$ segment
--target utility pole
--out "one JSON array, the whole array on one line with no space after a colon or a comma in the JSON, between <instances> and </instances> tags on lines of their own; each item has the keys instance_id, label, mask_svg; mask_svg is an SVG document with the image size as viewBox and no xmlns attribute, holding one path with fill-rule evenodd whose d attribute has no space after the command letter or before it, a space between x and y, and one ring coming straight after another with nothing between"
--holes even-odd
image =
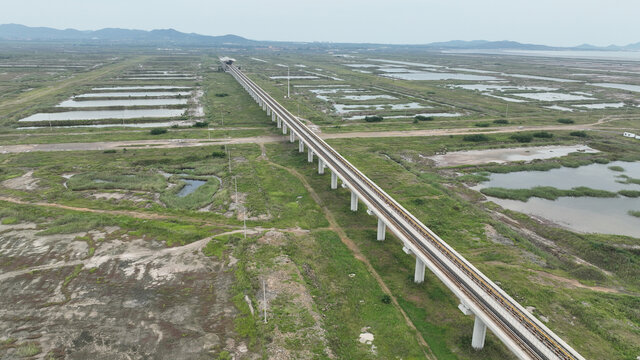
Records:
<instances>
[{"instance_id":1,"label":"utility pole","mask_svg":"<svg viewBox=\"0 0 640 360\"><path fill-rule=\"evenodd\" d=\"M264 278L262 282L263 284L263 299L264 305L263 309L264 313L264 323L267 323L267 309L266 292L266 288Z\"/></svg>"},{"instance_id":2,"label":"utility pole","mask_svg":"<svg viewBox=\"0 0 640 360\"><path fill-rule=\"evenodd\" d=\"M224 126L224 120L223 113L221 110L221 125Z\"/></svg>"},{"instance_id":3,"label":"utility pole","mask_svg":"<svg viewBox=\"0 0 640 360\"><path fill-rule=\"evenodd\" d=\"M291 67L287 66L287 97L289 100L290 96L290 68Z\"/></svg>"}]
</instances>

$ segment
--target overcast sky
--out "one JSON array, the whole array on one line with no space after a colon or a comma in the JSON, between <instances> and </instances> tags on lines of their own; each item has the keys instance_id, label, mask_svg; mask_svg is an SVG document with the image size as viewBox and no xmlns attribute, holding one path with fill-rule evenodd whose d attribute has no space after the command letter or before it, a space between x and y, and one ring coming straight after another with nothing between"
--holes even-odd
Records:
<instances>
[{"instance_id":1,"label":"overcast sky","mask_svg":"<svg viewBox=\"0 0 640 360\"><path fill-rule=\"evenodd\" d=\"M234 34L257 40L404 43L423 43L452 40L506 40L560 46L568 46L589 43L596 45L625 44L640 42L640 0L401 0L226 0L23 0L15 1L1 0L0 23L16 23L32 26L43 26L89 30L111 27L143 29L173 28L180 31L212 35Z\"/></svg>"}]
</instances>

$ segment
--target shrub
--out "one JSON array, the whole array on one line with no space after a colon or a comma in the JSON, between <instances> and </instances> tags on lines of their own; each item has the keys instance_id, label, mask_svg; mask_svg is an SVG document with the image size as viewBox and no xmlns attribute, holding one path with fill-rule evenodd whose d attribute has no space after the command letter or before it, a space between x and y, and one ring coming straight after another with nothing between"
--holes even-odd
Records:
<instances>
[{"instance_id":1,"label":"shrub","mask_svg":"<svg viewBox=\"0 0 640 360\"><path fill-rule=\"evenodd\" d=\"M390 304L391 302L391 297L389 295L385 294L386 295L383 295L381 299L382 303L386 304Z\"/></svg>"},{"instance_id":2,"label":"shrub","mask_svg":"<svg viewBox=\"0 0 640 360\"><path fill-rule=\"evenodd\" d=\"M372 115L374 116L365 116L364 120L367 122L379 122L383 121L384 118L382 116L376 115Z\"/></svg>"},{"instance_id":3,"label":"shrub","mask_svg":"<svg viewBox=\"0 0 640 360\"><path fill-rule=\"evenodd\" d=\"M114 149L110 149L108 150L104 150L103 153L116 153L116 150Z\"/></svg>"},{"instance_id":4,"label":"shrub","mask_svg":"<svg viewBox=\"0 0 640 360\"><path fill-rule=\"evenodd\" d=\"M203 121L196 121L192 126L192 127L199 128L203 128L208 126L209 124L209 122Z\"/></svg>"},{"instance_id":5,"label":"shrub","mask_svg":"<svg viewBox=\"0 0 640 360\"><path fill-rule=\"evenodd\" d=\"M493 123L496 124L508 124L509 122L508 120L504 120L500 119L498 120L494 120Z\"/></svg>"},{"instance_id":6,"label":"shrub","mask_svg":"<svg viewBox=\"0 0 640 360\"><path fill-rule=\"evenodd\" d=\"M489 141L489 137L483 134L475 134L471 135L467 135L463 137L464 142L465 141L474 142L480 142Z\"/></svg>"},{"instance_id":7,"label":"shrub","mask_svg":"<svg viewBox=\"0 0 640 360\"><path fill-rule=\"evenodd\" d=\"M557 122L565 124L573 124L574 122L574 120L563 118L559 118L561 119L557 119Z\"/></svg>"},{"instance_id":8,"label":"shrub","mask_svg":"<svg viewBox=\"0 0 640 360\"><path fill-rule=\"evenodd\" d=\"M607 168L613 171L619 172L623 172L626 170L623 167L619 166L610 166Z\"/></svg>"},{"instance_id":9,"label":"shrub","mask_svg":"<svg viewBox=\"0 0 640 360\"><path fill-rule=\"evenodd\" d=\"M226 157L226 153L223 151L213 151L211 156L214 158L222 158Z\"/></svg>"},{"instance_id":10,"label":"shrub","mask_svg":"<svg viewBox=\"0 0 640 360\"><path fill-rule=\"evenodd\" d=\"M554 136L553 134L545 131L540 131L542 132L536 132L532 134L533 137L540 138L553 138Z\"/></svg>"},{"instance_id":11,"label":"shrub","mask_svg":"<svg viewBox=\"0 0 640 360\"><path fill-rule=\"evenodd\" d=\"M629 213L628 214L632 216L640 218L640 211L635 211L631 210L627 212Z\"/></svg>"},{"instance_id":12,"label":"shrub","mask_svg":"<svg viewBox=\"0 0 640 360\"><path fill-rule=\"evenodd\" d=\"M529 134L525 134L519 133L520 134L515 134L511 136L511 139L515 140L518 142L523 143L527 143L532 141L533 139L533 135Z\"/></svg>"},{"instance_id":13,"label":"shrub","mask_svg":"<svg viewBox=\"0 0 640 360\"><path fill-rule=\"evenodd\" d=\"M151 129L150 132L151 135L158 135L167 133L167 129L161 128L153 128L155 129Z\"/></svg>"},{"instance_id":14,"label":"shrub","mask_svg":"<svg viewBox=\"0 0 640 360\"><path fill-rule=\"evenodd\" d=\"M421 121L430 121L434 120L434 118L433 116L417 115L413 118L416 120Z\"/></svg>"},{"instance_id":15,"label":"shrub","mask_svg":"<svg viewBox=\"0 0 640 360\"><path fill-rule=\"evenodd\" d=\"M635 198L640 197L640 191L634 190L621 190L617 193L623 196L631 198Z\"/></svg>"},{"instance_id":16,"label":"shrub","mask_svg":"<svg viewBox=\"0 0 640 360\"><path fill-rule=\"evenodd\" d=\"M479 127L489 127L490 125L490 123L482 122L480 123L475 123L474 126Z\"/></svg>"},{"instance_id":17,"label":"shrub","mask_svg":"<svg viewBox=\"0 0 640 360\"><path fill-rule=\"evenodd\" d=\"M574 131L569 134L570 136L586 138L587 137L587 133L583 131Z\"/></svg>"},{"instance_id":18,"label":"shrub","mask_svg":"<svg viewBox=\"0 0 640 360\"><path fill-rule=\"evenodd\" d=\"M224 97L229 96L229 94L225 93L216 93L215 96L218 97Z\"/></svg>"}]
</instances>

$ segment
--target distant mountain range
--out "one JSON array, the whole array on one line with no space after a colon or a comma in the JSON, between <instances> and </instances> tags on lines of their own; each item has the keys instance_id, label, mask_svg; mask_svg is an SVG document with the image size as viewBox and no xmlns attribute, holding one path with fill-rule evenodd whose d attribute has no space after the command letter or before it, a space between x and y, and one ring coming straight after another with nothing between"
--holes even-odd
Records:
<instances>
[{"instance_id":1,"label":"distant mountain range","mask_svg":"<svg viewBox=\"0 0 640 360\"><path fill-rule=\"evenodd\" d=\"M93 31L84 31L72 29L61 30L47 27L32 27L16 24L1 24L0 29L0 41L63 42L126 44L192 46L224 46L245 47L276 46L296 48L322 47L327 48L380 47L444 50L487 49L485 50L602 50L635 51L640 50L640 42L623 46L612 45L605 47L601 47L585 44L573 47L556 47L534 44L528 44L511 41L487 41L483 40L465 41L459 40L421 44L394 45L384 44L325 43L321 42L295 42L257 41L248 39L235 35L211 36L192 33L185 33L172 29L163 29L147 31L113 28L109 28Z\"/></svg>"}]
</instances>

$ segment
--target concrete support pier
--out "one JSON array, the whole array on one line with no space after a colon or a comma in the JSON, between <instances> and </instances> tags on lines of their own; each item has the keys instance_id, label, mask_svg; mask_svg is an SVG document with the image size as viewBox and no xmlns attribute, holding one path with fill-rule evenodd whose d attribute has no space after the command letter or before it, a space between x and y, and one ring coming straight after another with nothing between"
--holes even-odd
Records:
<instances>
[{"instance_id":1,"label":"concrete support pier","mask_svg":"<svg viewBox=\"0 0 640 360\"><path fill-rule=\"evenodd\" d=\"M425 272L426 265L425 264L420 258L416 257L416 263L414 277L414 282L418 284L422 283L424 282Z\"/></svg>"},{"instance_id":2,"label":"concrete support pier","mask_svg":"<svg viewBox=\"0 0 640 360\"><path fill-rule=\"evenodd\" d=\"M277 118L277 128L281 128L282 126L282 120L279 118Z\"/></svg>"},{"instance_id":3,"label":"concrete support pier","mask_svg":"<svg viewBox=\"0 0 640 360\"><path fill-rule=\"evenodd\" d=\"M272 122L275 121L276 121L276 114L274 113L270 114L272 115Z\"/></svg>"},{"instance_id":4,"label":"concrete support pier","mask_svg":"<svg viewBox=\"0 0 640 360\"><path fill-rule=\"evenodd\" d=\"M324 170L325 166L324 161L322 159L318 159L318 174L324 174Z\"/></svg>"},{"instance_id":5,"label":"concrete support pier","mask_svg":"<svg viewBox=\"0 0 640 360\"><path fill-rule=\"evenodd\" d=\"M352 191L351 194L351 203L350 207L351 211L355 211L354 212L358 210L358 197L356 193Z\"/></svg>"},{"instance_id":6,"label":"concrete support pier","mask_svg":"<svg viewBox=\"0 0 640 360\"><path fill-rule=\"evenodd\" d=\"M314 154L312 149L310 148L308 148L308 162L310 163L314 162L313 161Z\"/></svg>"},{"instance_id":7,"label":"concrete support pier","mask_svg":"<svg viewBox=\"0 0 640 360\"><path fill-rule=\"evenodd\" d=\"M377 236L377 240L380 241L381 241L385 240L386 234L386 225L381 218L378 218Z\"/></svg>"},{"instance_id":8,"label":"concrete support pier","mask_svg":"<svg viewBox=\"0 0 640 360\"><path fill-rule=\"evenodd\" d=\"M304 143L301 138L299 141L299 153L305 152L304 151Z\"/></svg>"},{"instance_id":9,"label":"concrete support pier","mask_svg":"<svg viewBox=\"0 0 640 360\"><path fill-rule=\"evenodd\" d=\"M487 327L481 319L476 316L475 318L474 325L472 341L472 346L475 350L479 350L483 348L485 340Z\"/></svg>"},{"instance_id":10,"label":"concrete support pier","mask_svg":"<svg viewBox=\"0 0 640 360\"><path fill-rule=\"evenodd\" d=\"M271 110L272 109L268 108L267 108L266 112L267 110L267 115L271 115Z\"/></svg>"},{"instance_id":11,"label":"concrete support pier","mask_svg":"<svg viewBox=\"0 0 640 360\"><path fill-rule=\"evenodd\" d=\"M295 133L292 131L290 131L290 136L289 140L291 143L295 142Z\"/></svg>"},{"instance_id":12,"label":"concrete support pier","mask_svg":"<svg viewBox=\"0 0 640 360\"><path fill-rule=\"evenodd\" d=\"M331 189L337 189L337 174L334 172L332 172L331 175Z\"/></svg>"},{"instance_id":13,"label":"concrete support pier","mask_svg":"<svg viewBox=\"0 0 640 360\"><path fill-rule=\"evenodd\" d=\"M286 123L283 123L282 126L282 132L285 136L287 133L287 127Z\"/></svg>"}]
</instances>

